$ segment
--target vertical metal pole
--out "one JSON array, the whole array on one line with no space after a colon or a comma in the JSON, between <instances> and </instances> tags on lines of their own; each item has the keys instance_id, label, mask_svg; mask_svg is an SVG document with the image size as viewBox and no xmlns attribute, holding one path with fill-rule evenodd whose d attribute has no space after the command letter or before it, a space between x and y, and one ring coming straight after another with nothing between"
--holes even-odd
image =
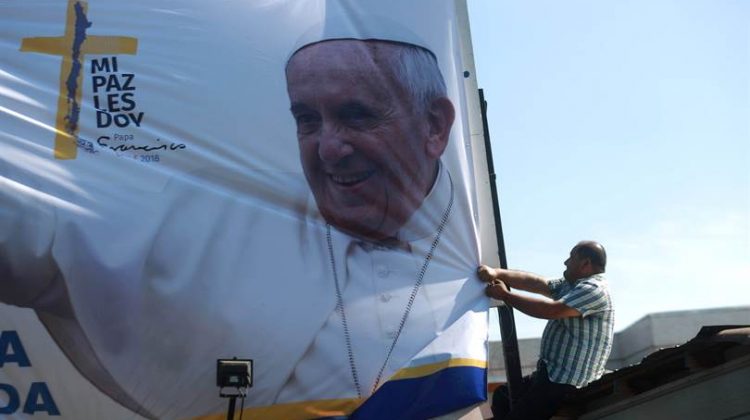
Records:
<instances>
[{"instance_id":1,"label":"vertical metal pole","mask_svg":"<svg viewBox=\"0 0 750 420\"><path fill-rule=\"evenodd\" d=\"M231 395L229 402L229 406L227 414L227 420L234 420L235 414L236 399L237 397L238 396L234 395L232 397Z\"/></svg>"},{"instance_id":2,"label":"vertical metal pole","mask_svg":"<svg viewBox=\"0 0 750 420\"><path fill-rule=\"evenodd\" d=\"M520 389L522 376L518 344L512 307L502 305L497 308L499 316L500 326L506 373L511 406L515 402L514 390ZM501 268L507 268L507 260L504 243L495 173L493 163L487 115L487 103L484 98L483 89L479 89L479 94L487 159L495 222L499 256Z\"/></svg>"}]
</instances>

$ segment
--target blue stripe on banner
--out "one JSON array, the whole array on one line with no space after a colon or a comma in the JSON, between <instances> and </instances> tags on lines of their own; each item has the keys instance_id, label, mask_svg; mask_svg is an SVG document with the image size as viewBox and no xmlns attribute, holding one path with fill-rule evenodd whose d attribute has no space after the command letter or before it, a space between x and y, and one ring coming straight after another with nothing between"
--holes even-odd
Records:
<instances>
[{"instance_id":1,"label":"blue stripe on banner","mask_svg":"<svg viewBox=\"0 0 750 420\"><path fill-rule=\"evenodd\" d=\"M487 368L460 366L447 368L433 374L422 377L388 381L372 396L352 414L351 419L361 420L376 419L425 419L443 415L486 400L487 396L486 385Z\"/></svg>"}]
</instances>

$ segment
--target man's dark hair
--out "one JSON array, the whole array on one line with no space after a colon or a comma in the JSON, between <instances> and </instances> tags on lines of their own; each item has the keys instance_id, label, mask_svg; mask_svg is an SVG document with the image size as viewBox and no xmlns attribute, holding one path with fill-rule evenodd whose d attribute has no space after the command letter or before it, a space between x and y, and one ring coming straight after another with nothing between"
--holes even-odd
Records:
<instances>
[{"instance_id":1,"label":"man's dark hair","mask_svg":"<svg viewBox=\"0 0 750 420\"><path fill-rule=\"evenodd\" d=\"M604 271L606 267L606 252L604 248L600 243L593 241L581 241L576 247L576 252L580 257L589 259L594 266Z\"/></svg>"}]
</instances>

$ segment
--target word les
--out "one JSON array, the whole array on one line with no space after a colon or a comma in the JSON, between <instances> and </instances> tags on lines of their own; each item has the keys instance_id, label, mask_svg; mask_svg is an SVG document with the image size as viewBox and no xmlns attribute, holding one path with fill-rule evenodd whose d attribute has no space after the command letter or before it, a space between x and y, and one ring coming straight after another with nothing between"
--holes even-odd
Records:
<instances>
[{"instance_id":1,"label":"word les","mask_svg":"<svg viewBox=\"0 0 750 420\"><path fill-rule=\"evenodd\" d=\"M118 68L117 57L113 57L91 60L92 83L94 96L94 105L97 110L97 127L102 128L113 125L122 128L132 125L139 127L143 119L144 112L136 112L135 88L134 81L135 75L131 73L120 73Z\"/></svg>"}]
</instances>

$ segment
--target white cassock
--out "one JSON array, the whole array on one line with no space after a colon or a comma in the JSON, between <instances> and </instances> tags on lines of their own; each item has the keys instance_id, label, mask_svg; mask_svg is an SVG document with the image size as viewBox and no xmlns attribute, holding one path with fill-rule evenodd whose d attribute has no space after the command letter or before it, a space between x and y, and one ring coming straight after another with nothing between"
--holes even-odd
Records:
<instances>
[{"instance_id":1,"label":"white cassock","mask_svg":"<svg viewBox=\"0 0 750 420\"><path fill-rule=\"evenodd\" d=\"M443 167L427 200L399 234L400 246L390 249L361 241L331 228L329 249L325 223L310 204L308 188L301 176L270 172L256 174L261 182L207 181L212 178L175 179L158 195L131 190L99 191L90 199L64 200L73 191L30 191L28 182L0 189L0 204L11 210L0 224L0 301L35 308L56 341L84 375L116 400L147 417L180 418L224 412L227 401L219 398L215 382L216 358L237 357L255 359L254 383L245 405L263 406L293 402L357 397L349 356L353 356L363 395L368 396L381 369L381 384L402 368L446 360L445 348L435 348L436 338L470 311L477 314L486 306L480 283L475 281L476 245L464 203L454 194L449 174ZM420 270L451 196L455 201L397 342L392 345ZM347 350L333 273L332 254L347 320L352 351ZM486 358L468 347L463 357ZM64 315L64 304L69 301L75 318Z\"/></svg>"},{"instance_id":2,"label":"white cassock","mask_svg":"<svg viewBox=\"0 0 750 420\"><path fill-rule=\"evenodd\" d=\"M398 370L410 365L411 360L469 309L451 311L453 302L467 301L458 296L475 269L476 261L462 252L471 248L469 230L460 222L464 216L460 206L456 204L454 187L449 173L441 167L436 182L420 208L398 232L397 242L386 245L376 244L338 233L332 245L346 322L345 326L339 309L331 313L289 378L280 395L279 401L315 400L326 394L342 397L357 397L357 380L362 397L370 396L376 384L380 385ZM444 356L426 357L418 363L445 361ZM422 268L426 268L420 287L415 287ZM430 262L425 261L434 243L436 247ZM439 228L445 217L444 229ZM473 293L482 288L470 288ZM439 241L435 244L439 230ZM414 294L413 303L408 305Z\"/></svg>"}]
</instances>

